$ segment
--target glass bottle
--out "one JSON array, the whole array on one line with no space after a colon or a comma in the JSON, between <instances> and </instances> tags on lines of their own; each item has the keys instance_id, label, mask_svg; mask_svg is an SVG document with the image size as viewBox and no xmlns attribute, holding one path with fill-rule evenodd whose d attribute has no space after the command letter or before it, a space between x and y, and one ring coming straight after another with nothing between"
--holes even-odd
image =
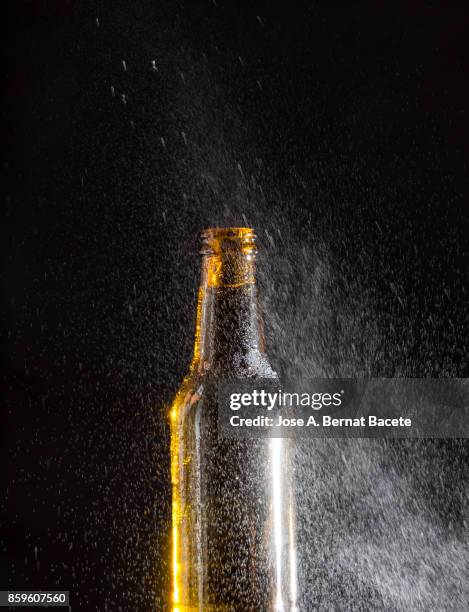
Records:
<instances>
[{"instance_id":1,"label":"glass bottle","mask_svg":"<svg viewBox=\"0 0 469 612\"><path fill-rule=\"evenodd\" d=\"M277 378L265 354L262 318L259 310L255 280L255 234L250 228L212 228L202 232L202 275L198 299L194 353L189 370L178 391L170 410L171 446L172 510L171 612L289 612L297 609L296 566L292 480L288 440L277 439L235 440L217 438L217 385L225 378Z\"/></svg>"}]
</instances>

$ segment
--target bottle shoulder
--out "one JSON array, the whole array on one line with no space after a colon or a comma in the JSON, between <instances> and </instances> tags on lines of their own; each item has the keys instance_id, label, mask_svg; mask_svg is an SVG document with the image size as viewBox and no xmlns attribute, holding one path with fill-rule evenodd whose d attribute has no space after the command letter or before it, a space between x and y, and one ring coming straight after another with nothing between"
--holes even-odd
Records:
<instances>
[{"instance_id":1,"label":"bottle shoulder","mask_svg":"<svg viewBox=\"0 0 469 612\"><path fill-rule=\"evenodd\" d=\"M213 368L208 368L204 370L193 365L189 370L181 382L172 403L171 411L178 412L182 409L186 410L188 407L197 405L200 400L215 390L220 385L227 381L231 381L251 379L267 379L278 380L278 376L264 355L263 358L243 364L241 362L238 367L227 370Z\"/></svg>"},{"instance_id":2,"label":"bottle shoulder","mask_svg":"<svg viewBox=\"0 0 469 612\"><path fill-rule=\"evenodd\" d=\"M231 358L228 364L221 362L211 365L207 363L199 362L193 363L181 384L183 386L191 382L196 383L202 380L209 380L214 382L218 380L236 379L267 378L278 379L278 375L271 365L267 357L264 353L257 351L251 353L237 356Z\"/></svg>"}]
</instances>

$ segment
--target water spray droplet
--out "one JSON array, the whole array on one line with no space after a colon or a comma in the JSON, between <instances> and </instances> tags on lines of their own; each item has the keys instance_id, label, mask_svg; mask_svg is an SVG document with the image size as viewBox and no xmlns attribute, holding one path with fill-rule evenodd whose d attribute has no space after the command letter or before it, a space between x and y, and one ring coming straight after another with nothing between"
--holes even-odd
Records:
<instances>
[{"instance_id":1,"label":"water spray droplet","mask_svg":"<svg viewBox=\"0 0 469 612\"><path fill-rule=\"evenodd\" d=\"M267 229L265 229L265 233L271 245L273 246L275 245L273 237L270 234Z\"/></svg>"}]
</instances>

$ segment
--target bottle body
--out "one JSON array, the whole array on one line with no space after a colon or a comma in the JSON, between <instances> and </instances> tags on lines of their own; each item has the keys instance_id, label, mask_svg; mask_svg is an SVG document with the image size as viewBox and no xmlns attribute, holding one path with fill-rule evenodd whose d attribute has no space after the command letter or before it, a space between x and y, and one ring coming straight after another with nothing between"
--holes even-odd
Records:
<instances>
[{"instance_id":1,"label":"bottle body","mask_svg":"<svg viewBox=\"0 0 469 612\"><path fill-rule=\"evenodd\" d=\"M225 378L276 378L262 349L254 283L216 283L212 288L204 282L204 272L199 303L195 359L174 400L170 414L171 438L172 516L172 612L296 611L296 567L294 534L293 497L290 450L286 440L276 439L236 440L219 438L217 430L218 415L217 392L220 382Z\"/></svg>"}]
</instances>

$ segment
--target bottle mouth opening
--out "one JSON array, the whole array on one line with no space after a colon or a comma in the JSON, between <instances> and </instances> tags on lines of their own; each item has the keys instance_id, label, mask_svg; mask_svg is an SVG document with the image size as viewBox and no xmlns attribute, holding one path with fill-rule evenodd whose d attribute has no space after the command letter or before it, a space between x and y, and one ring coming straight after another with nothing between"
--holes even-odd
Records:
<instances>
[{"instance_id":1,"label":"bottle mouth opening","mask_svg":"<svg viewBox=\"0 0 469 612\"><path fill-rule=\"evenodd\" d=\"M231 252L237 252L246 254L255 253L257 250L255 242L256 238L254 229L245 227L229 227L225 228L217 227L212 228L207 228L202 231L200 235L201 239L201 254L219 254Z\"/></svg>"}]
</instances>

